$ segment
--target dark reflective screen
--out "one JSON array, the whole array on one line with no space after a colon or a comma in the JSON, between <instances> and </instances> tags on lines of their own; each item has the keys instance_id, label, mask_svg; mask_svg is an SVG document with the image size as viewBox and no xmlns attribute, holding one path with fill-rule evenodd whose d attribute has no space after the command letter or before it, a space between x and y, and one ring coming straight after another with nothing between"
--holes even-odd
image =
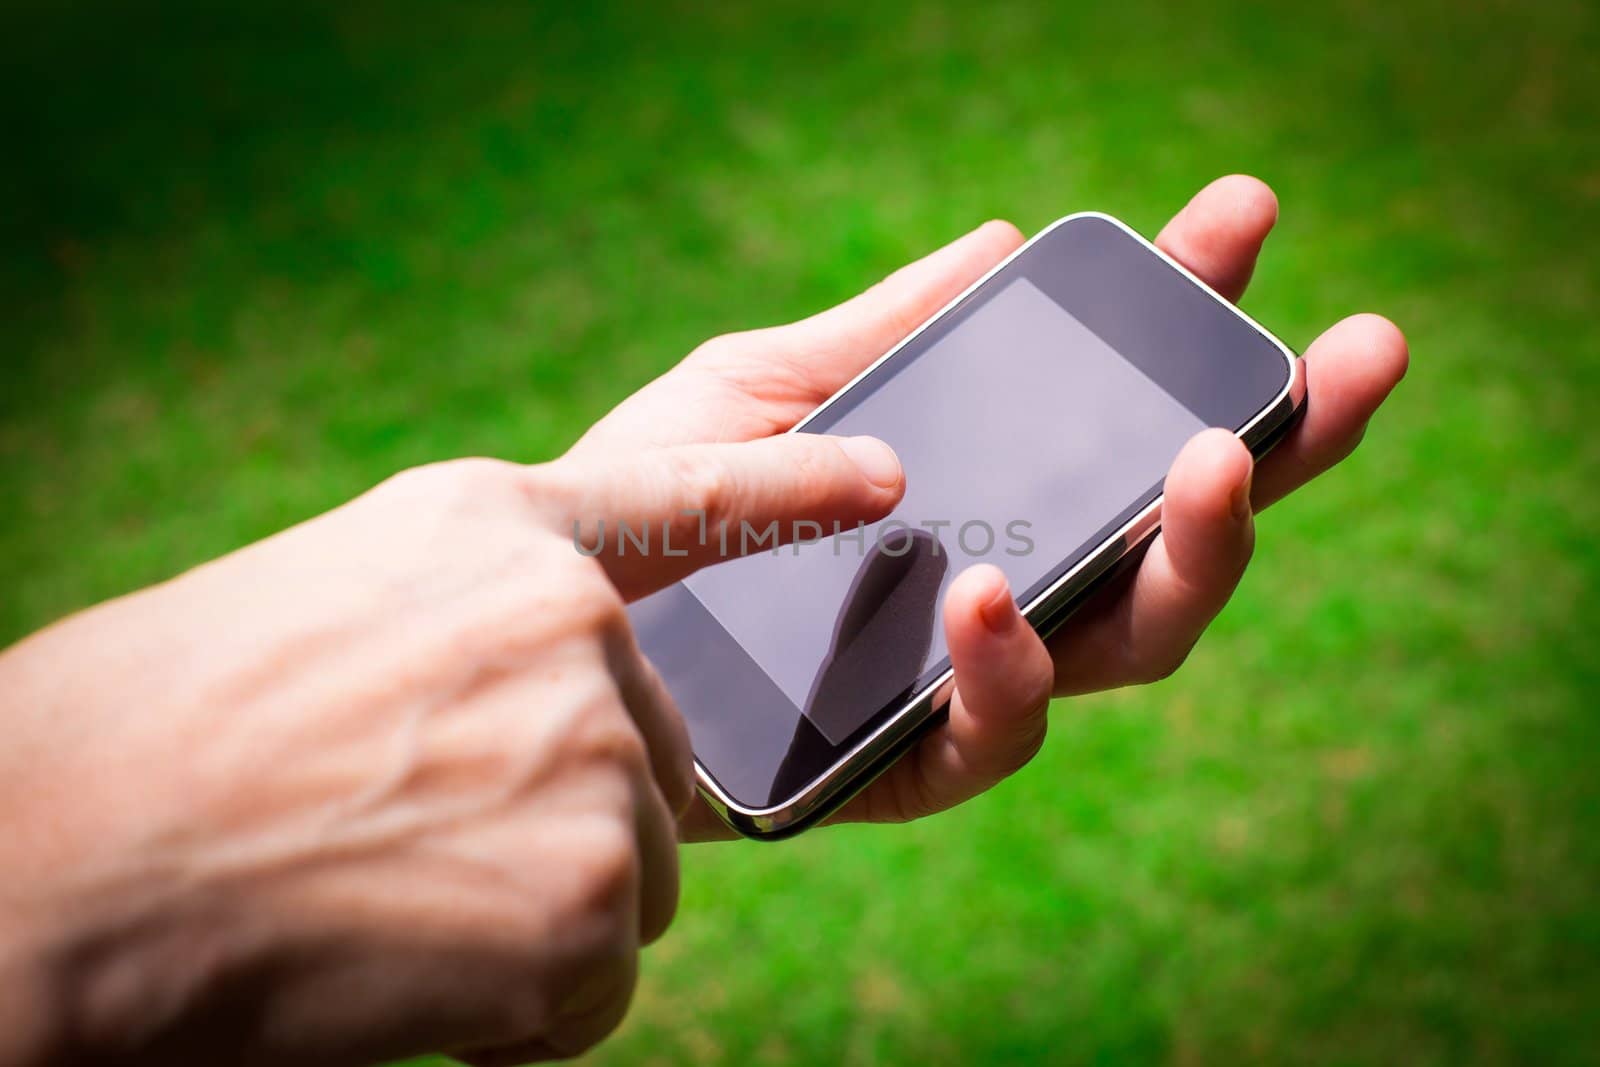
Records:
<instances>
[{"instance_id":1,"label":"dark reflective screen","mask_svg":"<svg viewBox=\"0 0 1600 1067\"><path fill-rule=\"evenodd\" d=\"M860 530L719 563L632 608L640 638L688 720L698 759L725 791L749 808L770 806L798 792L948 666L941 603L954 577L980 560L1002 568L1019 597L1044 588L1153 495L1182 444L1209 423L1239 428L1277 393L1288 373L1274 344L1132 238L1104 220L1086 219L1060 226L806 424L804 432L876 435L896 449L908 478L906 495L891 517Z\"/></svg>"},{"instance_id":2,"label":"dark reflective screen","mask_svg":"<svg viewBox=\"0 0 1600 1067\"><path fill-rule=\"evenodd\" d=\"M953 578L971 564L987 560L1004 570L1017 593L1027 589L1162 476L1184 441L1204 427L1199 419L1024 278L1014 279L892 379L839 416L819 418L806 429L843 435L871 433L894 446L906 472L908 491L892 515L857 538L835 537L732 560L689 577L687 587L796 707L833 743L841 742L947 653L938 605Z\"/></svg>"}]
</instances>

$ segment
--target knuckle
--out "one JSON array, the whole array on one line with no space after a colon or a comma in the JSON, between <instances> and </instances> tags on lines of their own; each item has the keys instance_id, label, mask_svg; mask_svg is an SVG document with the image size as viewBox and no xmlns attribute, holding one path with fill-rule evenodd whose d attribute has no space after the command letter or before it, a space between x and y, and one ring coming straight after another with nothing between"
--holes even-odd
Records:
<instances>
[{"instance_id":1,"label":"knuckle","mask_svg":"<svg viewBox=\"0 0 1600 1067\"><path fill-rule=\"evenodd\" d=\"M1020 748L1020 757L1014 770L1019 769L1032 761L1042 749L1048 734L1048 716L1044 713L1047 709L1042 707L1038 719L1038 727L1025 744Z\"/></svg>"},{"instance_id":2,"label":"knuckle","mask_svg":"<svg viewBox=\"0 0 1600 1067\"><path fill-rule=\"evenodd\" d=\"M1002 753L992 769L994 778L1002 779L1015 773L1031 762L1042 749L1048 733L1048 720L1042 705L1028 723L1028 727L1017 735L1013 744Z\"/></svg>"},{"instance_id":3,"label":"knuckle","mask_svg":"<svg viewBox=\"0 0 1600 1067\"><path fill-rule=\"evenodd\" d=\"M529 598L546 607L559 622L561 630L586 642L597 641L608 654L614 653L622 639L632 637L625 600L598 559L579 554L569 546L563 546L562 559L553 574L549 568L529 575Z\"/></svg>"},{"instance_id":4,"label":"knuckle","mask_svg":"<svg viewBox=\"0 0 1600 1067\"><path fill-rule=\"evenodd\" d=\"M484 457L468 457L440 462L438 466L447 471L450 477L459 483L472 485L507 484L514 472L521 469L518 465L501 460Z\"/></svg>"},{"instance_id":5,"label":"knuckle","mask_svg":"<svg viewBox=\"0 0 1600 1067\"><path fill-rule=\"evenodd\" d=\"M1146 657L1140 664L1137 673L1142 683L1149 684L1169 679L1182 666L1188 657L1189 648Z\"/></svg>"},{"instance_id":6,"label":"knuckle","mask_svg":"<svg viewBox=\"0 0 1600 1067\"><path fill-rule=\"evenodd\" d=\"M373 495L408 500L424 499L431 495L448 480L448 474L443 463L432 463L402 470L388 477L374 488Z\"/></svg>"},{"instance_id":7,"label":"knuckle","mask_svg":"<svg viewBox=\"0 0 1600 1067\"><path fill-rule=\"evenodd\" d=\"M583 485L579 473L570 461L556 460L523 468L522 486L527 496L533 503L564 513L571 511L582 495Z\"/></svg>"},{"instance_id":8,"label":"knuckle","mask_svg":"<svg viewBox=\"0 0 1600 1067\"><path fill-rule=\"evenodd\" d=\"M587 921L596 923L594 929L598 945L612 945L634 922L631 905L640 875L640 856L634 834L626 814L602 821L586 835L580 870L579 908Z\"/></svg>"},{"instance_id":9,"label":"knuckle","mask_svg":"<svg viewBox=\"0 0 1600 1067\"><path fill-rule=\"evenodd\" d=\"M582 675L561 678L561 691L571 693L586 709L604 704L615 692L597 685L610 678L609 666L619 634L631 636L625 602L598 562L581 556L564 542L542 543L537 537L526 537L504 550L505 558L491 564L496 595L482 598L482 605L453 631L467 641L457 651L467 661L505 670L532 657L551 664L564 663L581 667Z\"/></svg>"},{"instance_id":10,"label":"knuckle","mask_svg":"<svg viewBox=\"0 0 1600 1067\"><path fill-rule=\"evenodd\" d=\"M1040 717L1047 717L1050 700L1054 689L1056 673L1054 662L1046 655L1040 657L1032 658L1025 669L1022 687L1028 707L1039 709Z\"/></svg>"},{"instance_id":11,"label":"knuckle","mask_svg":"<svg viewBox=\"0 0 1600 1067\"><path fill-rule=\"evenodd\" d=\"M669 780L658 784L673 814L680 817L693 803L697 789L697 782L693 762L686 742L683 759L673 761L669 774Z\"/></svg>"},{"instance_id":12,"label":"knuckle","mask_svg":"<svg viewBox=\"0 0 1600 1067\"><path fill-rule=\"evenodd\" d=\"M597 710L588 716L580 737L575 740L575 755L591 766L601 766L616 769L632 777L648 771L649 755L643 736L623 710L620 698L606 700L606 708Z\"/></svg>"},{"instance_id":13,"label":"knuckle","mask_svg":"<svg viewBox=\"0 0 1600 1067\"><path fill-rule=\"evenodd\" d=\"M1363 422L1358 428L1345 437L1328 446L1318 460L1316 466L1319 471L1328 469L1342 462L1357 451L1364 440L1369 428L1369 422Z\"/></svg>"},{"instance_id":14,"label":"knuckle","mask_svg":"<svg viewBox=\"0 0 1600 1067\"><path fill-rule=\"evenodd\" d=\"M697 786L690 738L686 724L676 703L653 664L640 653L635 645L631 653L636 659L638 669L650 694L649 705L638 714L650 715L659 725L659 729L651 733L654 739L649 749L652 775L659 793L674 816L681 815L693 800Z\"/></svg>"},{"instance_id":15,"label":"knuckle","mask_svg":"<svg viewBox=\"0 0 1600 1067\"><path fill-rule=\"evenodd\" d=\"M609 647L631 634L625 600L605 572L604 568L593 559L583 559L575 569L574 584L571 595L578 609L577 613L588 631L598 637Z\"/></svg>"},{"instance_id":16,"label":"knuckle","mask_svg":"<svg viewBox=\"0 0 1600 1067\"><path fill-rule=\"evenodd\" d=\"M679 904L679 891L677 879L674 875L668 888L648 887L649 899L644 907L640 930L640 941L642 945L651 945L666 933L676 916Z\"/></svg>"},{"instance_id":17,"label":"knuckle","mask_svg":"<svg viewBox=\"0 0 1600 1067\"><path fill-rule=\"evenodd\" d=\"M632 951L614 951L595 961L575 983L577 990L547 1039L547 1044L561 1057L573 1057L586 1052L614 1031L624 1018L636 987L638 970L637 957Z\"/></svg>"},{"instance_id":18,"label":"knuckle","mask_svg":"<svg viewBox=\"0 0 1600 1067\"><path fill-rule=\"evenodd\" d=\"M923 307L915 303L899 301L888 309L886 317L894 336L901 338L907 337L920 326L926 317ZM878 283L878 287L887 287L894 276L891 274L890 278Z\"/></svg>"},{"instance_id":19,"label":"knuckle","mask_svg":"<svg viewBox=\"0 0 1600 1067\"><path fill-rule=\"evenodd\" d=\"M521 468L509 462L488 458L474 457L446 461L433 465L438 471L444 488L465 495L475 495L487 492L505 492L514 486L517 473Z\"/></svg>"},{"instance_id":20,"label":"knuckle","mask_svg":"<svg viewBox=\"0 0 1600 1067\"><path fill-rule=\"evenodd\" d=\"M673 450L663 453L668 480L679 492L679 499L689 501L709 515L727 515L734 493L731 476L724 467L696 450Z\"/></svg>"},{"instance_id":21,"label":"knuckle","mask_svg":"<svg viewBox=\"0 0 1600 1067\"><path fill-rule=\"evenodd\" d=\"M523 957L494 1012L494 1028L510 1037L523 1038L533 1035L572 1056L606 1035L618 1024L633 992L637 962L637 898L641 864L627 814L620 806L616 811L596 810L564 824L565 843L549 860L559 859L560 887L541 897L530 918L526 936L539 938L540 951Z\"/></svg>"},{"instance_id":22,"label":"knuckle","mask_svg":"<svg viewBox=\"0 0 1600 1067\"><path fill-rule=\"evenodd\" d=\"M851 478L855 478L855 467L843 454L836 443L818 438L815 446L795 449L793 455L788 462L793 474L794 487L803 497L814 498L823 495L842 472L849 472Z\"/></svg>"},{"instance_id":23,"label":"knuckle","mask_svg":"<svg viewBox=\"0 0 1600 1067\"><path fill-rule=\"evenodd\" d=\"M408 501L424 502L433 507L466 508L501 502L514 491L521 468L516 464L494 459L474 457L431 463L405 470L389 478L377 488L380 493Z\"/></svg>"},{"instance_id":24,"label":"knuckle","mask_svg":"<svg viewBox=\"0 0 1600 1067\"><path fill-rule=\"evenodd\" d=\"M691 353L688 359L696 363L702 364L714 369L735 359L746 347L754 331L724 333L714 336L699 344Z\"/></svg>"},{"instance_id":25,"label":"knuckle","mask_svg":"<svg viewBox=\"0 0 1600 1067\"><path fill-rule=\"evenodd\" d=\"M705 362L714 362L720 357L728 353L734 342L734 334L720 334L709 338L697 345L691 353L691 358Z\"/></svg>"},{"instance_id":26,"label":"knuckle","mask_svg":"<svg viewBox=\"0 0 1600 1067\"><path fill-rule=\"evenodd\" d=\"M1246 524L1239 547L1234 575L1235 585L1241 579L1248 568L1253 558L1257 543L1257 537L1255 524L1252 516Z\"/></svg>"},{"instance_id":27,"label":"knuckle","mask_svg":"<svg viewBox=\"0 0 1600 1067\"><path fill-rule=\"evenodd\" d=\"M920 761L913 765L915 771L905 779L896 794L896 800L891 813L892 821L900 822L914 821L944 810L964 798L948 793L948 786L927 771Z\"/></svg>"},{"instance_id":28,"label":"knuckle","mask_svg":"<svg viewBox=\"0 0 1600 1067\"><path fill-rule=\"evenodd\" d=\"M676 916L678 898L674 897L665 902L645 920L641 927L640 946L648 947L654 944L667 932Z\"/></svg>"}]
</instances>

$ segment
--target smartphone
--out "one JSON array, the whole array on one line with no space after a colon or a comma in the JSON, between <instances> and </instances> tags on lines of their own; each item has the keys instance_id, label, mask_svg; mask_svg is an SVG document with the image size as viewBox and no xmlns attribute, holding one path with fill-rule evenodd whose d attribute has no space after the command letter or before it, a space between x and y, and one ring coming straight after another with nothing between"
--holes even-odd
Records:
<instances>
[{"instance_id":1,"label":"smartphone","mask_svg":"<svg viewBox=\"0 0 1600 1067\"><path fill-rule=\"evenodd\" d=\"M1136 558L1158 528L1165 472L1185 442L1206 427L1226 427L1260 456L1285 432L1302 410L1305 392L1300 361L1288 347L1131 229L1111 216L1087 211L1060 219L1025 244L794 427L790 432L877 436L896 449L907 478L906 496L885 520L715 564L630 607L640 646L662 675L690 729L700 790L713 808L738 832L756 838L781 838L818 822L885 769L945 713L953 687L942 622L943 595L962 568L985 560L1002 568L1029 623L1046 635L1104 581Z\"/></svg>"}]
</instances>

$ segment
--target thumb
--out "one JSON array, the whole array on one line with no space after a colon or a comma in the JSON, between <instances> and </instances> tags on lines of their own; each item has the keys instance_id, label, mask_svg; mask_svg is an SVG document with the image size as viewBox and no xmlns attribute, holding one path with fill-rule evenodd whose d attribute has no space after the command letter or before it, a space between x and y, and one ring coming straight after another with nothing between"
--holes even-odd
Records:
<instances>
[{"instance_id":1,"label":"thumb","mask_svg":"<svg viewBox=\"0 0 1600 1067\"><path fill-rule=\"evenodd\" d=\"M535 482L554 475L564 486L559 498L569 503L562 521L574 537L575 550L597 558L627 600L638 599L713 563L797 540L817 538L886 516L904 494L904 474L890 446L874 438L792 433L739 444L687 445L641 452L628 457L587 455L560 460L534 471Z\"/></svg>"}]
</instances>

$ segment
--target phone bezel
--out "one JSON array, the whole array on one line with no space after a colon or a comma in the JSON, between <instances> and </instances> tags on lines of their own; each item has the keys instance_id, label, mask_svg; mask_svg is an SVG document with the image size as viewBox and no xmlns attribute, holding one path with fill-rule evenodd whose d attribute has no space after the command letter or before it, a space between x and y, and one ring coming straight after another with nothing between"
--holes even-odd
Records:
<instances>
[{"instance_id":1,"label":"phone bezel","mask_svg":"<svg viewBox=\"0 0 1600 1067\"><path fill-rule=\"evenodd\" d=\"M789 836L817 822L866 786L904 751L920 732L939 719L953 687L953 669L947 668L800 790L776 805L749 808L725 792L696 755L695 772L702 797L732 829L748 837L770 839ZM1096 219L1110 224L1156 256L1267 341L1286 361L1285 385L1235 433L1258 455L1266 452L1301 409L1305 394L1303 364L1287 345L1165 252L1120 220L1101 211L1083 211L1066 215L1049 224L947 303L786 432L800 432L978 290L1052 232L1077 220ZM1043 634L1060 625L1088 592L1149 541L1159 528L1162 495L1157 493L1154 499L1021 608L1025 618Z\"/></svg>"}]
</instances>

